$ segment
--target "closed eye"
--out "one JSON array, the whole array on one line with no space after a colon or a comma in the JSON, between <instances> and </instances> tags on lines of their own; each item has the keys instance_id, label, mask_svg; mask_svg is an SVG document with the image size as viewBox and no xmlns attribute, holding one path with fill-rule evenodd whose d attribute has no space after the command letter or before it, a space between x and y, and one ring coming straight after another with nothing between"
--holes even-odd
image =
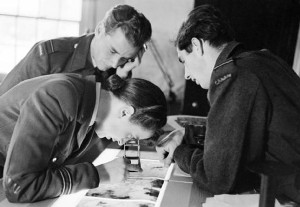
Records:
<instances>
[{"instance_id":1,"label":"closed eye","mask_svg":"<svg viewBox=\"0 0 300 207\"><path fill-rule=\"evenodd\" d=\"M180 58L179 57L179 62L183 64L184 64L184 61Z\"/></svg>"},{"instance_id":2,"label":"closed eye","mask_svg":"<svg viewBox=\"0 0 300 207\"><path fill-rule=\"evenodd\" d=\"M110 50L110 53L113 54L118 53L114 50Z\"/></svg>"}]
</instances>

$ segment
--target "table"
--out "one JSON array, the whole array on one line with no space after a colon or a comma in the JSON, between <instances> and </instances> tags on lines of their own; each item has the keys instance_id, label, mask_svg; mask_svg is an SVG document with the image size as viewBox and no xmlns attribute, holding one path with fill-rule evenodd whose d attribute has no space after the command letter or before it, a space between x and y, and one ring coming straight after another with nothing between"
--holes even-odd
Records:
<instances>
[{"instance_id":1,"label":"table","mask_svg":"<svg viewBox=\"0 0 300 207\"><path fill-rule=\"evenodd\" d=\"M201 207L202 205L205 201L207 197L209 197L213 196L212 194L206 191L200 189L193 183L191 178L190 176L182 175L183 172L179 169L179 167L175 163L174 169L170 178L170 180L167 185L161 204L162 207Z\"/></svg>"},{"instance_id":2,"label":"table","mask_svg":"<svg viewBox=\"0 0 300 207\"><path fill-rule=\"evenodd\" d=\"M189 175L181 171L175 163L173 169L171 173L170 180L167 182L165 190L161 200L161 207L198 207L202 206L201 204L205 202L206 197L212 196L211 194L196 187ZM79 201L86 191L79 192L75 194L64 196L57 198L34 203L18 204L13 204L8 202L3 192L3 188L1 184L0 189L0 207L44 207L75 206ZM115 144L108 146L97 158L93 163L95 164L99 164L107 162L114 158L120 152L120 148L117 148ZM176 122L177 116L168 116L168 127L172 126L177 129L182 127ZM156 156L156 153L153 147L153 151L149 150L146 154L152 158Z\"/></svg>"}]
</instances>

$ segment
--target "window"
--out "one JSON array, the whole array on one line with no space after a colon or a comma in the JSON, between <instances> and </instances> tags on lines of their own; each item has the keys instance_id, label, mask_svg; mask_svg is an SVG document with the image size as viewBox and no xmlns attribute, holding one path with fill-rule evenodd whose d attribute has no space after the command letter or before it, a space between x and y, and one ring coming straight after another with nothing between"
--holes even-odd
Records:
<instances>
[{"instance_id":1,"label":"window","mask_svg":"<svg viewBox=\"0 0 300 207\"><path fill-rule=\"evenodd\" d=\"M10 0L0 2L0 69L0 73L7 73L21 60L35 43L41 40L66 36L79 36L79 26L81 18L81 14L82 0Z\"/></svg>"}]
</instances>

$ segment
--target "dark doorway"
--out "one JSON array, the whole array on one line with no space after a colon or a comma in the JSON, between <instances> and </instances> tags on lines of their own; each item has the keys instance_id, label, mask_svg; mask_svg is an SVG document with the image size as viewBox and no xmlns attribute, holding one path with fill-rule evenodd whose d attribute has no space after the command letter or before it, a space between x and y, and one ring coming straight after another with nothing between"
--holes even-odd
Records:
<instances>
[{"instance_id":1,"label":"dark doorway","mask_svg":"<svg viewBox=\"0 0 300 207\"><path fill-rule=\"evenodd\" d=\"M288 64L292 66L293 62L299 27L300 11L300 0L215 0L195 0L195 7L204 4L212 4L221 10L229 19L235 33L236 40L243 43L248 50L255 50L264 48L268 49L275 54L285 60ZM207 103L207 90L205 90L190 81L186 81L185 97L183 107L183 114L206 116L210 107Z\"/></svg>"}]
</instances>

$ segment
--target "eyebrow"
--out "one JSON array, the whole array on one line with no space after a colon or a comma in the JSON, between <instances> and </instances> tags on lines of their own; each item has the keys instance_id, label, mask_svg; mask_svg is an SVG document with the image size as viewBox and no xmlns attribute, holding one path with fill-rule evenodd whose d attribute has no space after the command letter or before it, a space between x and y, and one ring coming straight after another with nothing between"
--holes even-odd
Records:
<instances>
[{"instance_id":1,"label":"eyebrow","mask_svg":"<svg viewBox=\"0 0 300 207\"><path fill-rule=\"evenodd\" d=\"M111 45L111 49L114 53L115 52L119 54L119 52L112 46Z\"/></svg>"},{"instance_id":2,"label":"eyebrow","mask_svg":"<svg viewBox=\"0 0 300 207\"><path fill-rule=\"evenodd\" d=\"M119 54L121 54L112 46L111 45L111 50L116 53ZM120 56L123 58L127 59L128 60L136 58L134 57L126 57Z\"/></svg>"}]
</instances>

